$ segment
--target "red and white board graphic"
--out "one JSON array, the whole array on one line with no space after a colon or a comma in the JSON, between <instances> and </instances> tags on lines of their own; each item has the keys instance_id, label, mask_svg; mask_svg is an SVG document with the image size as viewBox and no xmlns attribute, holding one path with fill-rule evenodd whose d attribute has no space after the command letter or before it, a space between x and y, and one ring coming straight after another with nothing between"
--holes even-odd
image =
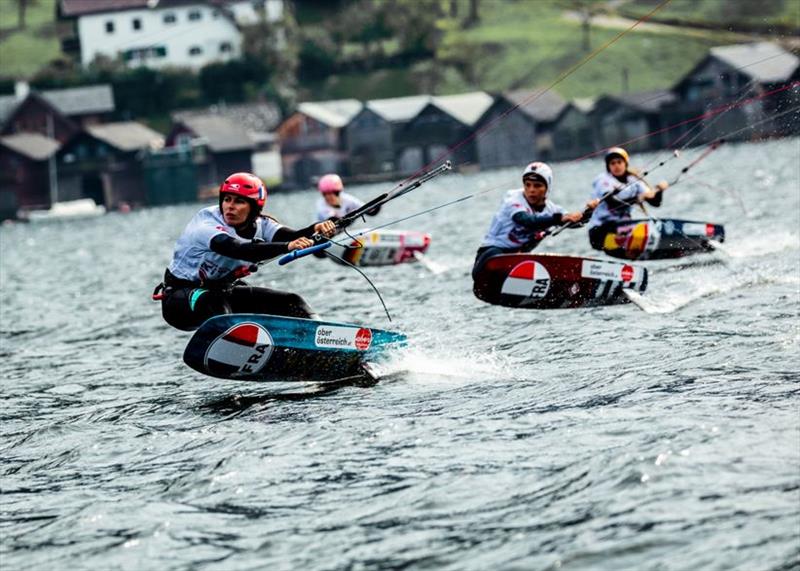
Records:
<instances>
[{"instance_id":1,"label":"red and white board graphic","mask_svg":"<svg viewBox=\"0 0 800 571\"><path fill-rule=\"evenodd\" d=\"M265 328L255 323L245 322L230 328L211 343L205 355L204 364L209 371L230 376L248 376L259 372L269 360L272 353L274 343L272 337Z\"/></svg>"},{"instance_id":2,"label":"red and white board graphic","mask_svg":"<svg viewBox=\"0 0 800 571\"><path fill-rule=\"evenodd\" d=\"M581 277L596 279L621 281L627 283L633 281L637 283L641 281L642 273L642 269L628 264L586 259L582 261L581 268Z\"/></svg>"},{"instance_id":3,"label":"red and white board graphic","mask_svg":"<svg viewBox=\"0 0 800 571\"><path fill-rule=\"evenodd\" d=\"M530 260L519 263L511 270L503 283L501 290L502 294L512 295L524 297L541 298L546 295L550 287L550 276L546 268L541 264L535 261Z\"/></svg>"},{"instance_id":4,"label":"red and white board graphic","mask_svg":"<svg viewBox=\"0 0 800 571\"><path fill-rule=\"evenodd\" d=\"M368 349L372 342L372 331L367 328L363 328L321 325L316 328L314 345L321 348L342 349L355 349L360 351L364 351Z\"/></svg>"}]
</instances>

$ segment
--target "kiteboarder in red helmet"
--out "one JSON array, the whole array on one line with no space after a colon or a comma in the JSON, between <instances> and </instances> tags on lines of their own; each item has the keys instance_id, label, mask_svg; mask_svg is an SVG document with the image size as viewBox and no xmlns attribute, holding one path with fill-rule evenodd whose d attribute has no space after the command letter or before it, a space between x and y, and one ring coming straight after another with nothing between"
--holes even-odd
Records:
<instances>
[{"instance_id":1,"label":"kiteboarder in red helmet","mask_svg":"<svg viewBox=\"0 0 800 571\"><path fill-rule=\"evenodd\" d=\"M646 202L655 207L661 206L664 191L669 186L666 181L659 182L654 189L630 167L630 159L626 150L620 147L611 147L605 154L605 171L596 177L593 183L592 198L599 199L615 189L620 189L612 196L608 196L595 210L589 222L589 236L591 247L602 251L606 234L615 234L618 222L631 219L631 210L634 205Z\"/></svg>"},{"instance_id":2,"label":"kiteboarder in red helmet","mask_svg":"<svg viewBox=\"0 0 800 571\"><path fill-rule=\"evenodd\" d=\"M474 279L490 257L500 254L528 252L534 249L543 237L543 233L551 227L567 223L580 223L584 213L577 211L568 213L565 209L548 199L553 185L553 173L550 166L542 162L533 162L526 166L522 174L523 187L511 190L507 192L499 209L493 218L490 227L477 252L472 274ZM587 208L594 208L597 204L597 200L587 202Z\"/></svg>"},{"instance_id":3,"label":"kiteboarder in red helmet","mask_svg":"<svg viewBox=\"0 0 800 571\"><path fill-rule=\"evenodd\" d=\"M167 323L181 330L194 330L212 316L230 313L254 313L306 318L317 317L303 298L296 294L263 287L250 286L239 279L255 269L254 264L295 250L313 246L311 236L316 233L331 237L335 232L335 225L329 221L320 222L299 230L289 228L260 213L267 199L267 189L258 177L249 173L235 173L225 179L219 188L219 204L201 210L194 216L176 242L173 259L166 272L163 284L162 313Z\"/></svg>"}]
</instances>

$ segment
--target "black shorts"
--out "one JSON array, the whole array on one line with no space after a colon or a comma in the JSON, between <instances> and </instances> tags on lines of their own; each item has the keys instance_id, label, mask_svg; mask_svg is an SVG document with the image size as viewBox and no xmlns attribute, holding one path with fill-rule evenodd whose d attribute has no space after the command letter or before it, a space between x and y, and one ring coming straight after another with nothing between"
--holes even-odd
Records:
<instances>
[{"instance_id":1,"label":"black shorts","mask_svg":"<svg viewBox=\"0 0 800 571\"><path fill-rule=\"evenodd\" d=\"M162 315L166 322L176 328L186 331L197 329L208 318L218 315L234 313L251 313L315 319L316 315L301 296L294 293L260 287L253 287L245 285L233 285L226 288L214 289L207 289L200 287L165 287L162 303Z\"/></svg>"}]
</instances>

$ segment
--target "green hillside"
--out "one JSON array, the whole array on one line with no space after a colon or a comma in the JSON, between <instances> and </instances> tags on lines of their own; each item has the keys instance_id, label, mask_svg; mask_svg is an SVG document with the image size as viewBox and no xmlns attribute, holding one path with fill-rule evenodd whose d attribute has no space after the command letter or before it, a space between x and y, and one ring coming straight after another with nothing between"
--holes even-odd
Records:
<instances>
[{"instance_id":1,"label":"green hillside","mask_svg":"<svg viewBox=\"0 0 800 571\"><path fill-rule=\"evenodd\" d=\"M609 3L596 0L479 0L479 21L466 23L469 0L305 0L288 3L297 21L297 32L291 36L301 55L296 88L298 100L354 97L365 99L421 93L447 94L477 89L498 91L548 85L592 52L584 50L581 23L565 11L588 4L602 16L641 16L657 4L658 0L641 0ZM624 74L630 91L669 87L703 57L709 47L748 39L723 29L732 26L728 21L720 31L670 27L632 30L555 87L565 98L582 97L621 92ZM17 30L17 0L0 0L0 78L30 77L60 54L55 32L55 0L29 0L25 30ZM668 20L679 15L684 21L706 24L725 18L746 24L756 20L789 23L800 8L799 0L760 0L758 14L754 14L753 0L672 0L658 15ZM626 23L596 19L590 29L590 48L594 51L620 34Z\"/></svg>"},{"instance_id":2,"label":"green hillside","mask_svg":"<svg viewBox=\"0 0 800 571\"><path fill-rule=\"evenodd\" d=\"M522 0L501 2L482 0L478 25L467 27L445 17L438 20L440 35L433 57L419 61L401 70L380 70L367 73L335 73L322 80L301 83L301 99L353 97L370 98L431 92L445 94L477 89L499 91L548 85L591 53L584 50L581 23L565 17L565 9L576 4L567 0ZM670 87L715 45L740 42L743 36L725 31L663 28L657 32L634 29L588 62L554 88L566 98L595 96L605 93L617 93L623 91L623 73L627 70L628 89L635 91ZM590 27L590 48L594 51L617 37L625 28L602 27L596 23ZM315 22L323 18L319 4L313 12ZM594 2L606 16L610 14L602 2ZM301 12L297 17L303 25Z\"/></svg>"},{"instance_id":3,"label":"green hillside","mask_svg":"<svg viewBox=\"0 0 800 571\"><path fill-rule=\"evenodd\" d=\"M590 54L582 49L581 23L565 20L561 11L551 4L548 8L540 4L532 11L530 2L491 4L478 27L466 31L455 30L446 34L437 55L438 59L453 65L467 75L472 86L486 90L501 90L549 84ZM640 32L634 29L605 49L558 85L555 89L566 97L585 97L622 91L622 71L627 68L630 89L634 91L669 87L701 58L710 46L726 42L725 34L710 33L705 37ZM590 32L591 50L601 48L624 31L593 26Z\"/></svg>"},{"instance_id":4,"label":"green hillside","mask_svg":"<svg viewBox=\"0 0 800 571\"><path fill-rule=\"evenodd\" d=\"M787 32L796 34L800 28L800 3L796 0L701 0L673 0L654 16L654 21L662 21L706 26L723 27L729 26L743 30L750 29L776 33ZM659 4L662 0L638 0L625 3L617 9L620 14L637 18L643 16Z\"/></svg>"},{"instance_id":5,"label":"green hillside","mask_svg":"<svg viewBox=\"0 0 800 571\"><path fill-rule=\"evenodd\" d=\"M29 4L25 16L25 29L19 30L18 10L17 0L0 0L0 76L16 78L29 78L49 62L60 56L60 49L55 30L55 0L28 0Z\"/></svg>"}]
</instances>

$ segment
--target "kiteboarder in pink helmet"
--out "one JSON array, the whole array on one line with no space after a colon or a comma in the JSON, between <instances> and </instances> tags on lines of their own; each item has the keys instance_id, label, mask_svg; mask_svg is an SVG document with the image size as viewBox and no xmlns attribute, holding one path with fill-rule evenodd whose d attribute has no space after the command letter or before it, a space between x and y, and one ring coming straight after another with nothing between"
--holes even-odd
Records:
<instances>
[{"instance_id":1,"label":"kiteboarder in pink helmet","mask_svg":"<svg viewBox=\"0 0 800 571\"><path fill-rule=\"evenodd\" d=\"M329 220L335 220L344 216L363 206L364 202L349 193L344 192L344 186L341 177L336 174L326 174L319 179L318 185L318 189L321 195L317 202L316 208L318 221ZM373 216L379 212L380 207L371 210L366 214Z\"/></svg>"},{"instance_id":2,"label":"kiteboarder in pink helmet","mask_svg":"<svg viewBox=\"0 0 800 571\"><path fill-rule=\"evenodd\" d=\"M220 186L218 204L200 210L190 221L176 243L172 261L165 273L164 282L154 291L154 297L162 299L162 316L172 326L186 331L195 329L212 316L230 313L255 313L307 318L316 317L303 298L294 293L247 285L240 279L257 268L255 264L291 251L312 246L311 236L316 233L328 237L335 233L335 225L329 221L318 222L295 231L260 213L267 200L267 188L258 177L250 173L234 173L226 178Z\"/></svg>"}]
</instances>

